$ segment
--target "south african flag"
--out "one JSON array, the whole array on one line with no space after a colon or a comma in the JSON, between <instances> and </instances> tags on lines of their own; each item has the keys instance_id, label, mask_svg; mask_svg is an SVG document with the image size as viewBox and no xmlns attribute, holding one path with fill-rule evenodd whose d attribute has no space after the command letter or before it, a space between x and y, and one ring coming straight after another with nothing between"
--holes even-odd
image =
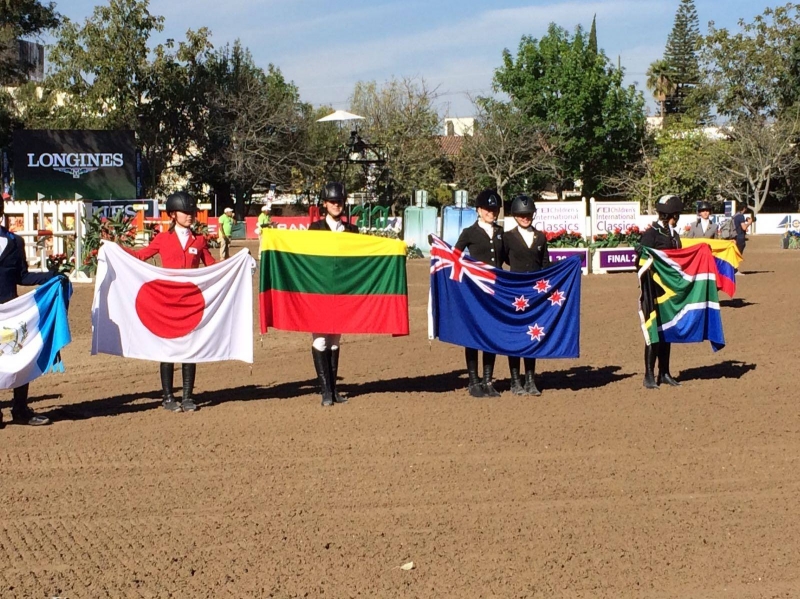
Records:
<instances>
[{"instance_id":1,"label":"south african flag","mask_svg":"<svg viewBox=\"0 0 800 599\"><path fill-rule=\"evenodd\" d=\"M673 343L688 343L709 340L715 352L725 346L716 280L717 270L712 252L707 244L699 244L688 248L663 251L645 247L641 247L641 254L639 275L641 293L640 306L640 317L645 340L648 345L661 341Z\"/></svg>"}]
</instances>

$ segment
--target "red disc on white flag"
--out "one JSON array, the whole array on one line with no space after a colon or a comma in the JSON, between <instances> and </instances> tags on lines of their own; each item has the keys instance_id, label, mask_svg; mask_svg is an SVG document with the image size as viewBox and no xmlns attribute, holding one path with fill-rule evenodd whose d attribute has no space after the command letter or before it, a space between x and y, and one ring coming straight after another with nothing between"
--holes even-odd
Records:
<instances>
[{"instance_id":1,"label":"red disc on white flag","mask_svg":"<svg viewBox=\"0 0 800 599\"><path fill-rule=\"evenodd\" d=\"M137 295L135 304L137 315L146 328L156 336L170 339L182 337L194 330L201 321L205 307L205 301L201 290L197 285L187 282L176 282L160 280L154 280L143 284Z\"/></svg>"}]
</instances>

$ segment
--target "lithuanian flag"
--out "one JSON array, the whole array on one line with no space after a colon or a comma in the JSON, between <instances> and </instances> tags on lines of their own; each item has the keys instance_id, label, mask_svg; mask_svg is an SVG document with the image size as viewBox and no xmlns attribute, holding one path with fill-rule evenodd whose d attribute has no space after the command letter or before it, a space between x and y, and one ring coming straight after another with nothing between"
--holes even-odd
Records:
<instances>
[{"instance_id":1,"label":"lithuanian flag","mask_svg":"<svg viewBox=\"0 0 800 599\"><path fill-rule=\"evenodd\" d=\"M742 255L736 245L735 241L731 240L696 238L682 238L682 247L690 247L699 243L703 243L710 246L717 268L718 274L716 281L718 289L724 292L730 297L734 296L736 288L735 273L743 259Z\"/></svg>"},{"instance_id":2,"label":"lithuanian flag","mask_svg":"<svg viewBox=\"0 0 800 599\"><path fill-rule=\"evenodd\" d=\"M269 327L285 330L331 334L352 333L407 335L409 331L405 244L401 241L366 235L320 231L302 231L263 229L261 241L260 292L261 332L266 332Z\"/></svg>"}]
</instances>

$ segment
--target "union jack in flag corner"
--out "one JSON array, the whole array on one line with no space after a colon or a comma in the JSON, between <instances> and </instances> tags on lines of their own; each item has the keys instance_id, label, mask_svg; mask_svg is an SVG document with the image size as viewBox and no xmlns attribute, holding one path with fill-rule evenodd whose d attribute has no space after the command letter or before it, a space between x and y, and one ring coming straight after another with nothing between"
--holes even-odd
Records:
<instances>
[{"instance_id":1,"label":"union jack in flag corner","mask_svg":"<svg viewBox=\"0 0 800 599\"><path fill-rule=\"evenodd\" d=\"M513 273L473 260L437 237L432 235L431 260L431 278L429 302L429 338L502 355L535 358L579 358L581 274L581 258L571 257L536 273Z\"/></svg>"}]
</instances>

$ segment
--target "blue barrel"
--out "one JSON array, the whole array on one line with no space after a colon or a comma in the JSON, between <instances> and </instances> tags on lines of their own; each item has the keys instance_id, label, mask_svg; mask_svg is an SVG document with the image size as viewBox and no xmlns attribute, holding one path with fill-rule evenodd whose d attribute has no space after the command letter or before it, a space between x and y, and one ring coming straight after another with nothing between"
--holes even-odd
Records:
<instances>
[{"instance_id":1,"label":"blue barrel","mask_svg":"<svg viewBox=\"0 0 800 599\"><path fill-rule=\"evenodd\" d=\"M462 230L477 221L478 216L475 208L460 208L453 206L446 206L443 211L442 224L442 239L448 244L453 245L456 243Z\"/></svg>"}]
</instances>

